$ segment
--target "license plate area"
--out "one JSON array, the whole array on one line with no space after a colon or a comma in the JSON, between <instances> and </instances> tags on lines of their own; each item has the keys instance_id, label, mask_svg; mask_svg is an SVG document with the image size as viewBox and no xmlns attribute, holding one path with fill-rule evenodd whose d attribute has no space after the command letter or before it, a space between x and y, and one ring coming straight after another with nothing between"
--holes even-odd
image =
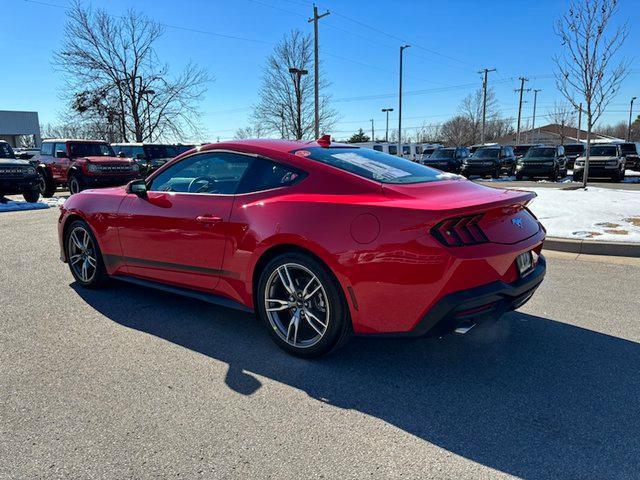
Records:
<instances>
[{"instance_id":1,"label":"license plate area","mask_svg":"<svg viewBox=\"0 0 640 480\"><path fill-rule=\"evenodd\" d=\"M516 263L519 274L521 278L526 276L533 271L533 256L531 251L528 251L517 256Z\"/></svg>"}]
</instances>

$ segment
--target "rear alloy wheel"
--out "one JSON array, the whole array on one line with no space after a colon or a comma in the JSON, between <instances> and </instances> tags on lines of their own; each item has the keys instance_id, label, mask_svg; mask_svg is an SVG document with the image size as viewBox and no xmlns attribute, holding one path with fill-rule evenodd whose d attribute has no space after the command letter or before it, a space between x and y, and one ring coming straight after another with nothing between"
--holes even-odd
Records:
<instances>
[{"instance_id":1,"label":"rear alloy wheel","mask_svg":"<svg viewBox=\"0 0 640 480\"><path fill-rule=\"evenodd\" d=\"M70 175L69 182L69 190L72 195L78 193L84 189L82 180L81 179L79 175L75 173L74 173Z\"/></svg>"},{"instance_id":2,"label":"rear alloy wheel","mask_svg":"<svg viewBox=\"0 0 640 480\"><path fill-rule=\"evenodd\" d=\"M347 338L350 331L350 323L346 303L339 290L339 285L325 267L306 255L295 253L279 255L267 265L262 273L258 286L257 310L261 318L267 325L271 336L280 347L293 355L310 358L324 355L338 346Z\"/></svg>"},{"instance_id":3,"label":"rear alloy wheel","mask_svg":"<svg viewBox=\"0 0 640 480\"><path fill-rule=\"evenodd\" d=\"M67 230L65 241L66 257L72 274L77 282L83 286L93 288L101 286L108 278L102 258L100 250L96 240L88 225L83 221L77 220Z\"/></svg>"},{"instance_id":4,"label":"rear alloy wheel","mask_svg":"<svg viewBox=\"0 0 640 480\"><path fill-rule=\"evenodd\" d=\"M29 203L33 203L38 202L38 201L40 197L40 191L39 189L35 189L33 190L25 191L23 194L25 201Z\"/></svg>"}]
</instances>

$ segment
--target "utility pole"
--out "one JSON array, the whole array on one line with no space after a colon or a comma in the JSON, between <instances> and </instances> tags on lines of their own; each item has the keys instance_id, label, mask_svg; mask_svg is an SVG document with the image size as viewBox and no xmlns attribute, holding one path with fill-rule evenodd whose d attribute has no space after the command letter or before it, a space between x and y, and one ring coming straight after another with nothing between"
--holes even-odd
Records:
<instances>
[{"instance_id":1,"label":"utility pole","mask_svg":"<svg viewBox=\"0 0 640 480\"><path fill-rule=\"evenodd\" d=\"M534 94L533 114L532 123L532 129L533 141L532 143L536 144L536 139L535 124L536 116L537 96L538 92L543 91L540 89L535 89L533 90Z\"/></svg>"},{"instance_id":2,"label":"utility pole","mask_svg":"<svg viewBox=\"0 0 640 480\"><path fill-rule=\"evenodd\" d=\"M383 108L381 112L386 113L386 127L385 138L385 142L388 142L389 121L389 112L391 112L395 110L392 108Z\"/></svg>"},{"instance_id":3,"label":"utility pole","mask_svg":"<svg viewBox=\"0 0 640 480\"><path fill-rule=\"evenodd\" d=\"M521 115L523 95L523 91L529 91L532 89L524 89L524 83L528 81L528 78L524 77L519 77L521 84L520 88L514 91L519 92L519 100L518 117L517 124L516 143L519 144L520 142Z\"/></svg>"},{"instance_id":4,"label":"utility pole","mask_svg":"<svg viewBox=\"0 0 640 480\"><path fill-rule=\"evenodd\" d=\"M483 112L482 116L481 139L481 144L485 144L485 136L486 114L487 90L488 77L488 73L496 70L495 68L489 69L485 68L477 73L484 73L483 86Z\"/></svg>"},{"instance_id":5,"label":"utility pole","mask_svg":"<svg viewBox=\"0 0 640 480\"><path fill-rule=\"evenodd\" d=\"M370 119L371 123L371 141L375 141L374 126L374 118Z\"/></svg>"},{"instance_id":6,"label":"utility pole","mask_svg":"<svg viewBox=\"0 0 640 480\"><path fill-rule=\"evenodd\" d=\"M320 137L319 112L319 50L318 27L318 20L330 14L328 10L321 15L318 15L317 5L313 4L313 17L308 20L309 23L314 22L314 104L315 126L315 137L316 139Z\"/></svg>"},{"instance_id":7,"label":"utility pole","mask_svg":"<svg viewBox=\"0 0 640 480\"><path fill-rule=\"evenodd\" d=\"M411 45L404 45L400 47L400 53L399 76L399 104L398 135L398 155L402 156L402 95L403 66L403 53L404 49L409 48Z\"/></svg>"},{"instance_id":8,"label":"utility pole","mask_svg":"<svg viewBox=\"0 0 640 480\"><path fill-rule=\"evenodd\" d=\"M632 97L630 104L629 117L628 126L627 141L628 143L631 139L631 132L632 118L633 106L634 100L638 97Z\"/></svg>"},{"instance_id":9,"label":"utility pole","mask_svg":"<svg viewBox=\"0 0 640 480\"><path fill-rule=\"evenodd\" d=\"M579 143L580 141L581 133L581 129L582 109L582 103L579 104L578 121L577 140Z\"/></svg>"}]
</instances>

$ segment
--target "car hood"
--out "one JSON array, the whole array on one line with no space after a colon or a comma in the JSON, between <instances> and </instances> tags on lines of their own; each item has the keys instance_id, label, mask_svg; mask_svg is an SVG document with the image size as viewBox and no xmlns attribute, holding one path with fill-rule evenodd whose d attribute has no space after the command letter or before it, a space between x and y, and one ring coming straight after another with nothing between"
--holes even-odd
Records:
<instances>
[{"instance_id":1,"label":"car hood","mask_svg":"<svg viewBox=\"0 0 640 480\"><path fill-rule=\"evenodd\" d=\"M426 162L432 162L436 163L441 162L451 162L455 159L451 158L438 158L428 157L423 159Z\"/></svg>"},{"instance_id":2,"label":"car hood","mask_svg":"<svg viewBox=\"0 0 640 480\"><path fill-rule=\"evenodd\" d=\"M132 160L124 158L119 157L103 156L91 156L87 157L80 157L75 159L78 160L82 159L92 163L101 164L113 164L130 165L132 162Z\"/></svg>"},{"instance_id":3,"label":"car hood","mask_svg":"<svg viewBox=\"0 0 640 480\"><path fill-rule=\"evenodd\" d=\"M525 163L530 161L535 162L553 162L555 158L545 157L523 157L519 159Z\"/></svg>"},{"instance_id":4,"label":"car hood","mask_svg":"<svg viewBox=\"0 0 640 480\"><path fill-rule=\"evenodd\" d=\"M17 159L4 158L0 158L0 166L5 167L26 166L27 166L31 165L29 161L25 160Z\"/></svg>"},{"instance_id":5,"label":"car hood","mask_svg":"<svg viewBox=\"0 0 640 480\"><path fill-rule=\"evenodd\" d=\"M605 161L613 160L617 160L619 158L615 156L596 156L590 155L590 160ZM586 160L586 156L581 156L576 159L577 160Z\"/></svg>"},{"instance_id":6,"label":"car hood","mask_svg":"<svg viewBox=\"0 0 640 480\"><path fill-rule=\"evenodd\" d=\"M495 158L474 158L470 157L466 159L467 164L468 163L472 163L491 162L495 162L499 159Z\"/></svg>"}]
</instances>

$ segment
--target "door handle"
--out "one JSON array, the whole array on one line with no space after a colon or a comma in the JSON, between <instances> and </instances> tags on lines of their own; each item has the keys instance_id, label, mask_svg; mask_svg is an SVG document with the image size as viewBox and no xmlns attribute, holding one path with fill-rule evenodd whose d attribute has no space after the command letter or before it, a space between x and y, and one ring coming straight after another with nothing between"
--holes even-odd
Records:
<instances>
[{"instance_id":1,"label":"door handle","mask_svg":"<svg viewBox=\"0 0 640 480\"><path fill-rule=\"evenodd\" d=\"M220 217L209 215L201 215L196 217L196 221L200 223L207 224L215 224L219 223L223 221L224 220Z\"/></svg>"}]
</instances>

